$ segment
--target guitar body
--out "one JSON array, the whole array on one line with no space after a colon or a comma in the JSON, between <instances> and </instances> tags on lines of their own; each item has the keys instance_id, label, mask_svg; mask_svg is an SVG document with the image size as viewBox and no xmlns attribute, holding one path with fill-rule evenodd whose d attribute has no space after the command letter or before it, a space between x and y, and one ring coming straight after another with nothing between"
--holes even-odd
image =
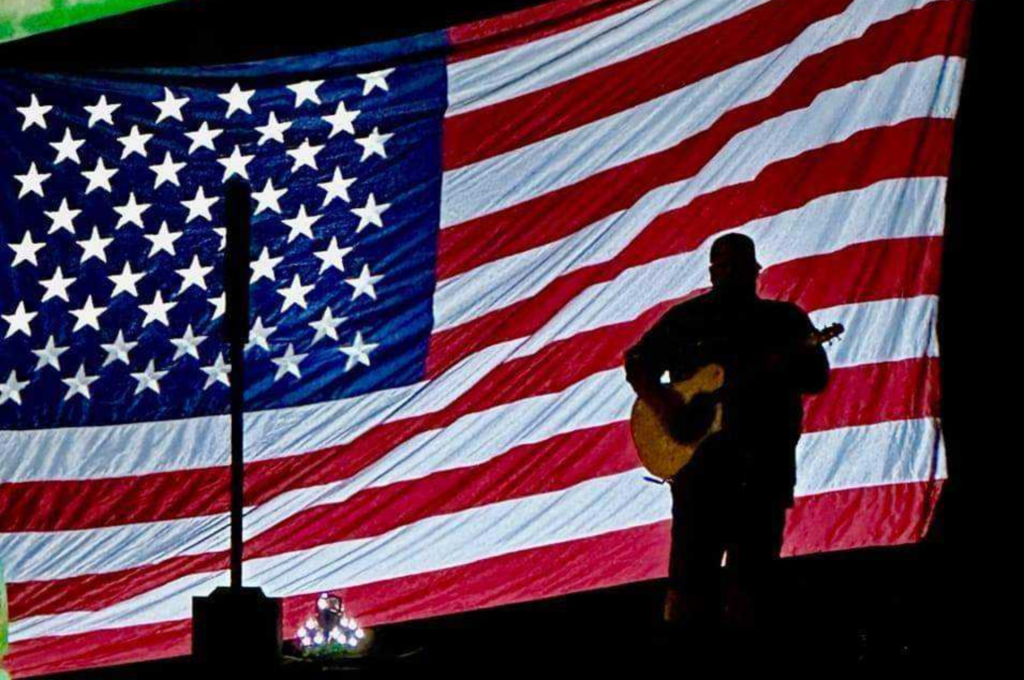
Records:
<instances>
[{"instance_id":1,"label":"guitar body","mask_svg":"<svg viewBox=\"0 0 1024 680\"><path fill-rule=\"evenodd\" d=\"M671 479L689 462L699 447L706 439L722 430L722 405L717 403L714 420L706 432L693 441L680 441L668 432L655 412L647 403L640 399L634 405L631 418L631 431L641 462L650 473L660 479ZM712 363L699 369L687 379L673 383L670 387L688 403L697 395L716 392L724 386L725 372L721 365Z\"/></svg>"}]
</instances>

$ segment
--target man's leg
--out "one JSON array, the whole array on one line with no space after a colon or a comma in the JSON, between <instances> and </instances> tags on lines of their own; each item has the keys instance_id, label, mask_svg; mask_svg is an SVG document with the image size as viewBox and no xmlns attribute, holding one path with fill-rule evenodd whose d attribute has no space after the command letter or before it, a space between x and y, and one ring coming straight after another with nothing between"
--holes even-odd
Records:
<instances>
[{"instance_id":1,"label":"man's leg","mask_svg":"<svg viewBox=\"0 0 1024 680\"><path fill-rule=\"evenodd\" d=\"M782 545L787 505L784 500L747 493L740 502L736 520L736 526L728 546L728 563L727 576L728 586L727 619L732 627L749 630L764 624L765 620L773 617L779 600L777 571Z\"/></svg>"},{"instance_id":2,"label":"man's leg","mask_svg":"<svg viewBox=\"0 0 1024 680\"><path fill-rule=\"evenodd\" d=\"M669 574L669 595L666 602L666 620L690 631L712 631L721 621L722 600L721 595L721 559L724 548L723 524L719 506L721 498L715 491L713 481L699 469L686 469L673 484L673 510L672 547Z\"/></svg>"}]
</instances>

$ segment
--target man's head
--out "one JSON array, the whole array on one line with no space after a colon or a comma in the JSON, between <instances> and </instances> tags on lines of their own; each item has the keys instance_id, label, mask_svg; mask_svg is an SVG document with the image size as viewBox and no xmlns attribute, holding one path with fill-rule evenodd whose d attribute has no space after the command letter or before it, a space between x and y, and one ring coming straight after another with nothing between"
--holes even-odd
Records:
<instances>
[{"instance_id":1,"label":"man's head","mask_svg":"<svg viewBox=\"0 0 1024 680\"><path fill-rule=\"evenodd\" d=\"M710 271L713 288L717 291L729 294L751 295L756 293L757 280L761 267L756 258L754 242L746 235L731 233L718 238L712 245Z\"/></svg>"}]
</instances>

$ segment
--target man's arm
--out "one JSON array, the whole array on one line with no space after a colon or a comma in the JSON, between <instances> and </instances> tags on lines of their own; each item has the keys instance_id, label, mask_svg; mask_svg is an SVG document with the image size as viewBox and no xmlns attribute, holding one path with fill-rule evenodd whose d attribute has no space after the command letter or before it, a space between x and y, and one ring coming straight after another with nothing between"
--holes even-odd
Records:
<instances>
[{"instance_id":1,"label":"man's arm","mask_svg":"<svg viewBox=\"0 0 1024 680\"><path fill-rule=\"evenodd\" d=\"M796 386L802 393L815 394L823 392L827 386L830 371L830 367L826 352L821 346L815 345L801 350L795 358L793 365L793 378Z\"/></svg>"},{"instance_id":2,"label":"man's arm","mask_svg":"<svg viewBox=\"0 0 1024 680\"><path fill-rule=\"evenodd\" d=\"M768 350L763 356L763 362L758 370L776 381L783 381L799 392L807 394L821 393L827 385L830 369L827 356L822 346L806 342L816 330L808 316L800 308L793 305L787 305L788 317L784 317L784 336L793 339L785 345Z\"/></svg>"},{"instance_id":3,"label":"man's arm","mask_svg":"<svg viewBox=\"0 0 1024 680\"><path fill-rule=\"evenodd\" d=\"M669 366L670 356L674 343L683 340L675 337L678 331L672 321L671 311L652 327L638 343L627 351L625 365L627 380L639 397L649 404L663 420L669 419L684 406L681 396L661 383L661 377Z\"/></svg>"},{"instance_id":4,"label":"man's arm","mask_svg":"<svg viewBox=\"0 0 1024 680\"><path fill-rule=\"evenodd\" d=\"M819 344L801 343L795 350L790 362L789 371L790 378L795 388L806 394L815 394L823 392L828 383L830 367L827 355L823 347ZM806 313L798 308L794 308L799 315L799 323L803 337L810 338L815 332L815 328Z\"/></svg>"}]
</instances>

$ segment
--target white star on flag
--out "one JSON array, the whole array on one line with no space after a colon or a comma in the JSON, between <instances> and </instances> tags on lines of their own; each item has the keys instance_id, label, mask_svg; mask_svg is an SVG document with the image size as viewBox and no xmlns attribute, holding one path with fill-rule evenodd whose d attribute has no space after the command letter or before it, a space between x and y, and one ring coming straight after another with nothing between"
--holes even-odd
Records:
<instances>
[{"instance_id":1,"label":"white star on flag","mask_svg":"<svg viewBox=\"0 0 1024 680\"><path fill-rule=\"evenodd\" d=\"M66 128L63 138L60 142L51 142L50 146L54 148L57 152L56 159L52 162L56 165L66 160L70 160L77 164L80 164L78 149L85 143L85 139L76 139L72 136L70 128Z\"/></svg>"},{"instance_id":2,"label":"white star on flag","mask_svg":"<svg viewBox=\"0 0 1024 680\"><path fill-rule=\"evenodd\" d=\"M145 234L144 237L151 242L151 249L148 257L153 258L158 252L165 252L172 256L176 256L175 243L182 236L182 232L170 232L167 222L163 221L157 233L155 234Z\"/></svg>"},{"instance_id":3,"label":"white star on flag","mask_svg":"<svg viewBox=\"0 0 1024 680\"><path fill-rule=\"evenodd\" d=\"M353 249L352 247L339 247L337 241L337 237L332 237L326 250L314 252L314 256L321 260L320 275L330 268L334 268L341 272L345 272L343 258L350 253Z\"/></svg>"},{"instance_id":4,"label":"white star on flag","mask_svg":"<svg viewBox=\"0 0 1024 680\"><path fill-rule=\"evenodd\" d=\"M259 257L251 263L251 268L252 272L251 276L250 283L254 283L264 278L268 279L272 281L276 280L274 269L284 258L282 257L271 257L268 248L265 245Z\"/></svg>"},{"instance_id":5,"label":"white star on flag","mask_svg":"<svg viewBox=\"0 0 1024 680\"><path fill-rule=\"evenodd\" d=\"M378 344L364 342L361 332L357 331L352 345L339 347L339 351L347 355L346 365L344 370L348 372L358 363L367 366L371 365L369 354L379 346Z\"/></svg>"},{"instance_id":6,"label":"white star on flag","mask_svg":"<svg viewBox=\"0 0 1024 680\"><path fill-rule=\"evenodd\" d=\"M389 85L386 79L395 71L395 68L388 68L364 74L358 74L358 77L364 81L362 95L367 96L378 88L386 92L389 92Z\"/></svg>"},{"instance_id":7,"label":"white star on flag","mask_svg":"<svg viewBox=\"0 0 1024 680\"><path fill-rule=\"evenodd\" d=\"M90 376L86 374L84 362L79 368L76 374L73 378L68 378L62 379L63 383L69 387L63 401L67 401L79 394L89 401L91 398L90 385L99 379L99 376Z\"/></svg>"},{"instance_id":8,"label":"white star on flag","mask_svg":"<svg viewBox=\"0 0 1024 680\"><path fill-rule=\"evenodd\" d=\"M192 140L188 152L190 155L200 148L205 148L212 151L216 151L214 140L223 133L223 129L212 129L207 121L203 121L201 125L197 130L190 132L184 134Z\"/></svg>"},{"instance_id":9,"label":"white star on flag","mask_svg":"<svg viewBox=\"0 0 1024 680\"><path fill-rule=\"evenodd\" d=\"M203 187L199 186L193 199L181 201L181 204L187 208L189 213L185 221L186 224L197 218L203 218L209 221L213 219L210 209L220 198L212 197L207 198Z\"/></svg>"},{"instance_id":10,"label":"white star on flag","mask_svg":"<svg viewBox=\"0 0 1024 680\"><path fill-rule=\"evenodd\" d=\"M9 315L0 315L1 318L8 323L8 328L5 335L5 339L10 337L19 332L27 336L31 337L31 323L39 313L37 312L27 312L24 301L20 301L17 307L13 313Z\"/></svg>"},{"instance_id":11,"label":"white star on flag","mask_svg":"<svg viewBox=\"0 0 1024 680\"><path fill-rule=\"evenodd\" d=\"M77 241L77 244L82 248L83 252L79 264L83 264L91 258L95 258L105 263L107 262L106 249L114 239L110 238L103 238L99 236L98 228L93 226L91 238Z\"/></svg>"},{"instance_id":12,"label":"white star on flag","mask_svg":"<svg viewBox=\"0 0 1024 680\"><path fill-rule=\"evenodd\" d=\"M159 371L155 369L155 360L151 359L144 371L136 373L131 373L131 377L138 381L134 394L137 395L148 389L156 394L160 394L159 380L165 376L169 371Z\"/></svg>"},{"instance_id":13,"label":"white star on flag","mask_svg":"<svg viewBox=\"0 0 1024 680\"><path fill-rule=\"evenodd\" d=\"M215 268L212 266L203 266L198 255L194 255L189 267L175 270L178 275L182 277L181 286L178 293L179 296L193 286L195 286L205 291L208 288L204 278Z\"/></svg>"},{"instance_id":14,"label":"white star on flag","mask_svg":"<svg viewBox=\"0 0 1024 680\"><path fill-rule=\"evenodd\" d=\"M290 243L300 235L305 236L310 239L315 239L312 229L313 225L321 218L321 215L308 215L304 206L300 206L297 215L293 218L281 220L291 229L287 240Z\"/></svg>"},{"instance_id":15,"label":"white star on flag","mask_svg":"<svg viewBox=\"0 0 1024 680\"><path fill-rule=\"evenodd\" d=\"M323 80L312 81L308 80L287 86L295 95L295 108L300 107L304 102L308 101L319 105L321 102L317 90L324 82Z\"/></svg>"},{"instance_id":16,"label":"white star on flag","mask_svg":"<svg viewBox=\"0 0 1024 680\"><path fill-rule=\"evenodd\" d=\"M220 295L212 298L208 298L208 302L214 309L212 317L212 320L216 320L225 314L226 308L226 293L221 293Z\"/></svg>"},{"instance_id":17,"label":"white star on flag","mask_svg":"<svg viewBox=\"0 0 1024 680\"><path fill-rule=\"evenodd\" d=\"M137 285L140 280L145 276L145 272L133 272L131 266L130 262L125 262L121 273L108 276L109 280L113 282L115 286L110 296L111 299L122 293L126 293L132 297L138 297Z\"/></svg>"},{"instance_id":18,"label":"white star on flag","mask_svg":"<svg viewBox=\"0 0 1024 680\"><path fill-rule=\"evenodd\" d=\"M372 275L368 265L364 264L359 276L355 278L349 278L344 281L353 287L352 301L357 300L361 295L366 295L375 300L376 298L375 284L383 278L383 275Z\"/></svg>"},{"instance_id":19,"label":"white star on flag","mask_svg":"<svg viewBox=\"0 0 1024 680\"><path fill-rule=\"evenodd\" d=\"M192 356L196 359L200 358L198 348L201 343L207 339L207 336L198 336L194 334L193 327L190 323L186 329L182 337L169 339L176 349L171 361L175 361L186 355Z\"/></svg>"},{"instance_id":20,"label":"white star on flag","mask_svg":"<svg viewBox=\"0 0 1024 680\"><path fill-rule=\"evenodd\" d=\"M123 330L119 330L114 343L104 344L100 346L108 353L102 365L103 368L116 361L120 361L126 365L130 365L130 352L138 345L138 341L127 342L124 337Z\"/></svg>"},{"instance_id":21,"label":"white star on flag","mask_svg":"<svg viewBox=\"0 0 1024 680\"><path fill-rule=\"evenodd\" d=\"M56 211L43 211L51 220L51 225L49 229L48 234L54 233L60 230L64 230L73 235L75 234L73 220L81 213L81 209L71 209L65 197Z\"/></svg>"},{"instance_id":22,"label":"white star on flag","mask_svg":"<svg viewBox=\"0 0 1024 680\"><path fill-rule=\"evenodd\" d=\"M347 317L334 317L330 307L325 307L321 318L317 321L310 322L309 324L316 332L310 346L317 344L323 338L328 337L333 340L338 341L339 339L337 327L345 321Z\"/></svg>"},{"instance_id":23,"label":"white star on flag","mask_svg":"<svg viewBox=\"0 0 1024 680\"><path fill-rule=\"evenodd\" d=\"M162 163L151 165L150 169L154 172L156 176L154 180L154 189L158 188L165 183L169 183L180 187L178 173L187 166L185 162L175 162L170 151L167 151Z\"/></svg>"},{"instance_id":24,"label":"white star on flag","mask_svg":"<svg viewBox=\"0 0 1024 680\"><path fill-rule=\"evenodd\" d=\"M309 355L305 354L295 354L293 345L289 344L283 356L270 359L278 368L273 382L276 382L288 373L297 378L302 378L299 366L301 362Z\"/></svg>"},{"instance_id":25,"label":"white star on flag","mask_svg":"<svg viewBox=\"0 0 1024 680\"><path fill-rule=\"evenodd\" d=\"M52 176L51 174L39 172L36 163L32 162L28 171L24 174L14 176L21 184L21 188L18 195L19 199L31 193L44 197L43 183Z\"/></svg>"},{"instance_id":26,"label":"white star on flag","mask_svg":"<svg viewBox=\"0 0 1024 680\"><path fill-rule=\"evenodd\" d=\"M307 309L306 295L315 288L315 284L303 285L299 274L295 274L291 284L287 287L279 289L276 292L283 297L281 312L287 311L291 306L298 306L303 309Z\"/></svg>"},{"instance_id":27,"label":"white star on flag","mask_svg":"<svg viewBox=\"0 0 1024 680\"><path fill-rule=\"evenodd\" d=\"M227 157L217 159L220 164L224 167L222 182L226 182L231 177L237 174L248 181L249 177L247 170L247 166L255 156L251 155L244 155L241 153L240 146L236 145L231 155Z\"/></svg>"},{"instance_id":28,"label":"white star on flag","mask_svg":"<svg viewBox=\"0 0 1024 680\"><path fill-rule=\"evenodd\" d=\"M355 140L357 144L363 147L363 151L360 160L361 162L365 161L373 155L377 155L383 158L387 158L385 143L391 139L394 135L394 133L380 134L378 127L374 127L372 131L368 136L361 138Z\"/></svg>"},{"instance_id":29,"label":"white star on flag","mask_svg":"<svg viewBox=\"0 0 1024 680\"><path fill-rule=\"evenodd\" d=\"M168 118L176 119L183 122L182 108L191 100L185 95L177 99L169 88L164 87L164 100L153 102L153 104L160 112L156 120L157 124Z\"/></svg>"},{"instance_id":30,"label":"white star on flag","mask_svg":"<svg viewBox=\"0 0 1024 680\"><path fill-rule=\"evenodd\" d=\"M22 107L16 107L18 111L24 118L21 130L24 131L35 125L43 129L47 128L45 116L53 107L49 105L42 105L35 94L32 94L29 105Z\"/></svg>"},{"instance_id":31,"label":"white star on flag","mask_svg":"<svg viewBox=\"0 0 1024 680\"><path fill-rule=\"evenodd\" d=\"M76 332L86 327L90 327L97 331L101 330L100 329L99 317L108 309L105 307L98 307L94 305L91 294L87 299L82 308L75 310L69 310L69 313L76 318L76 322L71 332Z\"/></svg>"},{"instance_id":32,"label":"white star on flag","mask_svg":"<svg viewBox=\"0 0 1024 680\"><path fill-rule=\"evenodd\" d=\"M0 406L8 401L12 401L18 405L22 405L21 393L28 385L30 381L19 381L17 375L16 371L12 370L5 383L0 383Z\"/></svg>"},{"instance_id":33,"label":"white star on flag","mask_svg":"<svg viewBox=\"0 0 1024 680\"><path fill-rule=\"evenodd\" d=\"M361 110L348 111L344 101L339 101L335 113L320 117L326 122L331 125L331 131L327 139L331 139L341 132L345 132L351 135L355 135L354 120L361 114Z\"/></svg>"},{"instance_id":34,"label":"white star on flag","mask_svg":"<svg viewBox=\"0 0 1024 680\"><path fill-rule=\"evenodd\" d=\"M252 192L252 198L257 201L257 205L253 214L259 214L264 210L269 209L276 213L281 214L281 209L279 203L280 198L287 193L287 188L275 189L273 185L272 181L269 177L262 191Z\"/></svg>"},{"instance_id":35,"label":"white star on flag","mask_svg":"<svg viewBox=\"0 0 1024 680\"><path fill-rule=\"evenodd\" d=\"M86 195L97 189L103 189L109 193L113 191L110 180L119 170L116 168L106 168L103 158L99 158L94 169L90 171L83 170L82 175L88 180L88 184L85 190Z\"/></svg>"},{"instance_id":36,"label":"white star on flag","mask_svg":"<svg viewBox=\"0 0 1024 680\"><path fill-rule=\"evenodd\" d=\"M268 121L266 125L262 126L258 126L255 128L261 135L257 145L262 146L267 142L272 140L281 143L285 143L284 132L291 128L293 122L279 122L274 112L271 112L268 117Z\"/></svg>"},{"instance_id":37,"label":"white star on flag","mask_svg":"<svg viewBox=\"0 0 1024 680\"><path fill-rule=\"evenodd\" d=\"M154 136L149 133L141 133L138 125L133 125L129 134L118 138L123 147L121 158L123 160L132 154L138 154L144 158L147 157L146 143Z\"/></svg>"},{"instance_id":38,"label":"white star on flag","mask_svg":"<svg viewBox=\"0 0 1024 680\"><path fill-rule=\"evenodd\" d=\"M12 268L17 266L24 261L38 267L37 253L46 246L45 242L34 242L30 232L26 231L21 242L22 243L9 243L8 247L12 249L15 254L12 263Z\"/></svg>"},{"instance_id":39,"label":"white star on flag","mask_svg":"<svg viewBox=\"0 0 1024 680\"><path fill-rule=\"evenodd\" d=\"M357 178L344 178L340 168L335 168L333 176L331 180L327 182L321 183L318 186L326 192L322 207L328 206L334 198L338 198L347 203L351 201L348 191L349 187L355 182Z\"/></svg>"},{"instance_id":40,"label":"white star on flag","mask_svg":"<svg viewBox=\"0 0 1024 680\"><path fill-rule=\"evenodd\" d=\"M87 124L90 129L98 122L105 122L113 126L113 112L120 108L121 104L117 103L108 103L106 95L102 95L96 105L86 105L84 108L89 112L90 116Z\"/></svg>"},{"instance_id":41,"label":"white star on flag","mask_svg":"<svg viewBox=\"0 0 1024 680\"><path fill-rule=\"evenodd\" d=\"M267 351L271 350L268 342L269 336L278 328L275 326L268 327L264 326L261 318L257 317L249 333L249 338L245 346L246 351L255 346L257 346Z\"/></svg>"},{"instance_id":42,"label":"white star on flag","mask_svg":"<svg viewBox=\"0 0 1024 680\"><path fill-rule=\"evenodd\" d=\"M34 370L39 370L45 367L51 367L55 369L59 372L61 369L59 360L61 355L68 351L69 346L56 346L55 337L51 335L43 348L31 351L37 358L37 362Z\"/></svg>"},{"instance_id":43,"label":"white star on flag","mask_svg":"<svg viewBox=\"0 0 1024 680\"><path fill-rule=\"evenodd\" d=\"M128 224L133 224L144 229L142 214L152 205L147 203L140 204L136 200L134 192L130 192L129 198L125 205L121 206L114 206L114 211L118 213L120 217L114 228L119 229Z\"/></svg>"},{"instance_id":44,"label":"white star on flag","mask_svg":"<svg viewBox=\"0 0 1024 680\"><path fill-rule=\"evenodd\" d=\"M294 159L293 165L291 169L292 174L302 167L309 167L315 170L319 170L316 161L316 155L324 148L323 145L311 145L307 137L298 148L287 150L286 153Z\"/></svg>"},{"instance_id":45,"label":"white star on flag","mask_svg":"<svg viewBox=\"0 0 1024 680\"><path fill-rule=\"evenodd\" d=\"M241 111L250 114L252 113L249 101L255 93L255 90L242 90L239 83L236 82L228 93L220 94L217 96L228 103L228 108L224 118L229 118L237 111Z\"/></svg>"},{"instance_id":46,"label":"white star on flag","mask_svg":"<svg viewBox=\"0 0 1024 680\"><path fill-rule=\"evenodd\" d=\"M216 360L209 366L199 367L208 376L204 385L204 390L209 388L215 384L219 383L230 387L230 365L223 359L223 353L218 353Z\"/></svg>"},{"instance_id":47,"label":"white star on flag","mask_svg":"<svg viewBox=\"0 0 1024 680\"><path fill-rule=\"evenodd\" d=\"M40 301L44 302L55 297L62 299L66 302L70 302L69 295L67 289L78 279L75 277L64 277L61 266L57 266L53 276L49 279L41 279L39 282L46 290Z\"/></svg>"},{"instance_id":48,"label":"white star on flag","mask_svg":"<svg viewBox=\"0 0 1024 680\"><path fill-rule=\"evenodd\" d=\"M154 295L153 301L148 304L142 304L138 306L145 312L145 317L141 326L145 327L152 323L157 322L167 327L171 326L168 317L168 312L177 305L177 302L165 302L162 296L162 292L158 290Z\"/></svg>"},{"instance_id":49,"label":"white star on flag","mask_svg":"<svg viewBox=\"0 0 1024 680\"><path fill-rule=\"evenodd\" d=\"M383 228L382 214L390 208L391 204L387 203L377 204L374 194L371 192L364 207L351 209L351 212L360 218L359 224L356 229L356 233L360 233L365 227L371 224L380 228Z\"/></svg>"}]
</instances>

